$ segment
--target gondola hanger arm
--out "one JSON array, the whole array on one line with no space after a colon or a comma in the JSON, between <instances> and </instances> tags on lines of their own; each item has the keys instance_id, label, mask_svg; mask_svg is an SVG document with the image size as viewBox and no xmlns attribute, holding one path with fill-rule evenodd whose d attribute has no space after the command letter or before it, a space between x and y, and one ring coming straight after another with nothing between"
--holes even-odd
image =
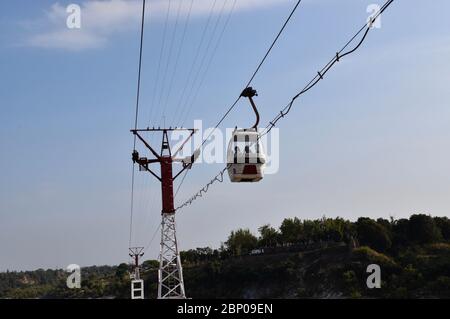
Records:
<instances>
[{"instance_id":1,"label":"gondola hanger arm","mask_svg":"<svg viewBox=\"0 0 450 319\"><path fill-rule=\"evenodd\" d=\"M258 96L257 91L255 90L251 87L247 87L246 90L245 88L241 94L241 97L245 97L249 99L251 105L256 117L256 121L252 128L256 130L260 120L260 118L259 113L253 99L254 96Z\"/></svg>"}]
</instances>

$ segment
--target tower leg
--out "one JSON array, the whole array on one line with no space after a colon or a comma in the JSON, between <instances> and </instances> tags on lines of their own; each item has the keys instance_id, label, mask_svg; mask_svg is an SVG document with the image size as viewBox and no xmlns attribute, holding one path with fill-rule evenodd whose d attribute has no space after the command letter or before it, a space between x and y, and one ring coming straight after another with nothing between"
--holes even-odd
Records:
<instances>
[{"instance_id":1,"label":"tower leg","mask_svg":"<svg viewBox=\"0 0 450 319\"><path fill-rule=\"evenodd\" d=\"M158 274L158 299L186 299L185 293L182 269L181 261L177 245L175 218L175 214L163 213L162 218L160 256L160 262Z\"/></svg>"}]
</instances>

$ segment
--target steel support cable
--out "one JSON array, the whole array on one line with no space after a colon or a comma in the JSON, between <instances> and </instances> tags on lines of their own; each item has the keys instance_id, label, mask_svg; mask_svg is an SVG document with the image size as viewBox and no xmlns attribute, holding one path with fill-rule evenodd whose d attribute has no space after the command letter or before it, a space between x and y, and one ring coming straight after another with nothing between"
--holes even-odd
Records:
<instances>
[{"instance_id":1,"label":"steel support cable","mask_svg":"<svg viewBox=\"0 0 450 319\"><path fill-rule=\"evenodd\" d=\"M257 74L267 58L273 48L284 30L287 25L295 12L302 1L303 0L298 0L298 1L292 10L290 14L283 25L276 37L267 51L265 55L260 63L252 76L246 86L246 88L250 86L251 83Z\"/></svg>"},{"instance_id":2,"label":"steel support cable","mask_svg":"<svg viewBox=\"0 0 450 319\"><path fill-rule=\"evenodd\" d=\"M134 125L135 129L137 129L138 122L139 108L140 96L141 76L142 62L143 42L144 34L145 16L146 0L143 0L142 9L141 27L140 40L139 58L138 71L137 88L136 97L135 118ZM131 193L130 214L129 239L129 246L131 246L132 236L133 220L134 198L134 192L135 170L135 164L133 161L132 168ZM134 136L133 147L134 151L136 147L136 136Z\"/></svg>"},{"instance_id":3,"label":"steel support cable","mask_svg":"<svg viewBox=\"0 0 450 319\"><path fill-rule=\"evenodd\" d=\"M148 229L147 225L148 226L152 226L151 225L152 218L151 218L153 209L152 211L150 204L151 203L155 203L156 201L156 197L158 194L157 189L150 186L149 187L145 197L146 199L145 203L143 205L143 211L145 212L145 216L144 219L140 225L142 225L142 229ZM145 191L147 188L145 183L144 188ZM150 178L149 176L146 177Z\"/></svg>"},{"instance_id":4,"label":"steel support cable","mask_svg":"<svg viewBox=\"0 0 450 319\"><path fill-rule=\"evenodd\" d=\"M148 126L150 126L153 121L153 116L154 118L153 112L155 108L155 101L158 90L159 85L159 81L161 70L161 66L165 49L166 43L166 38L167 32L170 13L172 2L172 0L168 0L167 10L165 15L165 19L163 31L161 45L157 67L156 76L154 83L152 94L151 105L149 110L148 119ZM152 144L155 139L155 135L151 135L149 138ZM154 122L156 125L157 117ZM157 116L157 110L155 114Z\"/></svg>"},{"instance_id":5,"label":"steel support cable","mask_svg":"<svg viewBox=\"0 0 450 319\"><path fill-rule=\"evenodd\" d=\"M174 69L171 76L169 83L168 91L166 96L164 105L167 107L169 98L171 94L174 81L177 71L182 50L185 41L187 30L187 29L190 19L192 11L194 0L191 0L187 15L185 22L181 39L180 44L176 57Z\"/></svg>"},{"instance_id":6,"label":"steel support cable","mask_svg":"<svg viewBox=\"0 0 450 319\"><path fill-rule=\"evenodd\" d=\"M264 63L285 29L287 25L291 19L298 8L302 0L298 0L280 29L273 41L255 70L249 80L245 86L245 88L249 87ZM240 99L240 94L227 110L217 123L213 129L208 135L202 142L199 148L203 147L206 142L213 133L222 123L238 103ZM223 176L224 175L219 173L216 177L219 175ZM216 178L212 179L216 181ZM226 169L222 170L225 171Z\"/></svg>"},{"instance_id":7,"label":"steel support cable","mask_svg":"<svg viewBox=\"0 0 450 319\"><path fill-rule=\"evenodd\" d=\"M282 33L285 29L288 23L291 19L302 1L303 0L298 0L296 4L285 21L282 27L273 41L271 45L265 54L263 58L249 80L245 86L245 88L249 87L269 55L272 50L279 39ZM208 139L212 134L222 123L225 119L238 103L240 99L240 94L236 99L231 105L224 115L218 122L208 136L202 142L201 146L203 146Z\"/></svg>"},{"instance_id":8,"label":"steel support cable","mask_svg":"<svg viewBox=\"0 0 450 319\"><path fill-rule=\"evenodd\" d=\"M165 103L161 103L165 90L165 81L166 75L168 71L170 60L171 55L172 57L172 51L178 26L181 10L183 2L180 0L177 10L175 23L174 30L172 34L169 49L169 53L162 82L163 84L160 94L158 105L162 105L162 118L165 118L165 111L167 108L167 103L168 97L170 93L174 78L175 72L177 68L180 56L186 33L187 27L190 17L194 0L191 1L184 26L184 30L183 30L181 43L177 53L175 65L174 70L172 73L168 89L168 93L164 100L165 100ZM144 207L145 211L151 201L149 195ZM147 218L145 222L146 223L148 218Z\"/></svg>"},{"instance_id":9,"label":"steel support cable","mask_svg":"<svg viewBox=\"0 0 450 319\"><path fill-rule=\"evenodd\" d=\"M394 0L388 0L372 18L349 40L341 50L337 52L333 59L331 59L303 89L291 99L291 100L267 126L258 138L258 140L263 136L269 133L279 120L285 117L290 111L296 99L307 92L315 86L322 80L324 79L324 75L338 62L343 58L353 53L360 48L372 28L373 24L384 11L392 4ZM181 205L175 209L178 210L189 205L198 198L208 191L210 185L217 181L217 177L223 175L230 165L229 163L225 168L220 171L209 183ZM358 36L365 32L355 47L348 51L343 53Z\"/></svg>"},{"instance_id":10,"label":"steel support cable","mask_svg":"<svg viewBox=\"0 0 450 319\"><path fill-rule=\"evenodd\" d=\"M394 0L388 0L380 9L377 14L372 17L370 21L360 28L358 32L349 40L341 50L336 53L336 54L315 76L298 94L294 96L291 100L266 127L259 137L258 139L268 134L273 127L275 127L276 123L287 115L290 111L296 99L307 92L319 83L333 66L343 58L353 53L359 49L366 39L368 34L372 28L373 23L377 20L380 15L391 5ZM343 53L356 38L363 33L363 34L359 42L350 50L344 53Z\"/></svg>"},{"instance_id":11,"label":"steel support cable","mask_svg":"<svg viewBox=\"0 0 450 319\"><path fill-rule=\"evenodd\" d=\"M158 102L158 105L162 105L163 98L165 90L166 83L166 79L170 64L173 48L178 27L180 14L183 1L180 1L177 10L175 24L170 43L169 47L169 51L167 56L167 60L164 73L163 72L162 85ZM162 110L163 112L163 116L165 117L165 108L164 106Z\"/></svg>"},{"instance_id":12,"label":"steel support cable","mask_svg":"<svg viewBox=\"0 0 450 319\"><path fill-rule=\"evenodd\" d=\"M149 127L151 122L152 118L155 100L155 97L157 92L159 80L161 65L162 60L165 47L167 29L170 11L171 5L171 0L168 0L168 5L165 20L163 32L161 49L160 50L159 59L157 68L155 84L153 90L151 106L149 116Z\"/></svg>"},{"instance_id":13,"label":"steel support cable","mask_svg":"<svg viewBox=\"0 0 450 319\"><path fill-rule=\"evenodd\" d=\"M155 230L152 236L146 246L143 247L145 247L143 253L145 254L150 247L154 240L161 227L161 223L159 223L157 228Z\"/></svg>"},{"instance_id":14,"label":"steel support cable","mask_svg":"<svg viewBox=\"0 0 450 319\"><path fill-rule=\"evenodd\" d=\"M176 198L181 187L184 182L185 179L188 172L188 171L187 169L183 175L182 179L179 184L174 195L174 199Z\"/></svg>"},{"instance_id":15,"label":"steel support cable","mask_svg":"<svg viewBox=\"0 0 450 319\"><path fill-rule=\"evenodd\" d=\"M206 24L202 32L202 33L199 44L196 51L193 61L189 69L185 84L182 89L181 92L174 114L178 114L179 110L182 105L183 98L185 97L186 91L190 82L190 80L194 71L194 67L196 66L205 38L207 32L214 12L215 7L217 3L217 0L214 0L208 16Z\"/></svg>"},{"instance_id":16,"label":"steel support cable","mask_svg":"<svg viewBox=\"0 0 450 319\"><path fill-rule=\"evenodd\" d=\"M217 51L222 38L226 29L227 25L228 25L236 5L237 0L234 0L233 4L231 8L226 21L219 37L219 39L216 44L213 55L211 56L206 68L205 73L199 86L196 93L189 109L191 109L194 102L204 81L212 62L214 56L216 51ZM188 173L188 169L184 175L180 183L177 188L174 198L175 199L180 189L183 184ZM181 127L183 127L184 123L187 118L188 114L186 114L185 118L181 124Z\"/></svg>"},{"instance_id":17,"label":"steel support cable","mask_svg":"<svg viewBox=\"0 0 450 319\"><path fill-rule=\"evenodd\" d=\"M195 88L202 70L209 55L211 46L216 35L218 27L222 18L228 0L224 0L221 8L219 12L218 16L213 25L211 35L208 40L202 57L198 68L194 76L192 81L191 81L189 90L185 100L184 100L182 108L177 117L176 126L178 126L178 123L181 122L186 111L189 112L190 105L189 100L192 100L192 96L195 91ZM211 54L215 54L214 50Z\"/></svg>"},{"instance_id":18,"label":"steel support cable","mask_svg":"<svg viewBox=\"0 0 450 319\"><path fill-rule=\"evenodd\" d=\"M230 20L235 8L237 1L238 0L234 0L234 1L231 8L229 12L226 20L220 34L217 42L213 50L213 52L208 62L204 73L199 84L188 109L188 111L185 115L183 120L180 126L184 126L184 124L187 119L199 93L202 86L211 66L213 60L215 56L220 44Z\"/></svg>"}]
</instances>

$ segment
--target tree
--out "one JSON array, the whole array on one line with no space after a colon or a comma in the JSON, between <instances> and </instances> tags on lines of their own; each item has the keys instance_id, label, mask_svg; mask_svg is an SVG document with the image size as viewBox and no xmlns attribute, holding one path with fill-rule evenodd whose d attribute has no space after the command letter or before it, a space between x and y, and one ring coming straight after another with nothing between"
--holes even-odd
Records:
<instances>
[{"instance_id":1,"label":"tree","mask_svg":"<svg viewBox=\"0 0 450 319\"><path fill-rule=\"evenodd\" d=\"M121 263L117 268L116 270L116 274L115 274L117 278L122 279L127 274L129 266L125 263Z\"/></svg>"},{"instance_id":2,"label":"tree","mask_svg":"<svg viewBox=\"0 0 450 319\"><path fill-rule=\"evenodd\" d=\"M180 252L180 257L183 263L188 264L195 264L199 262L199 257L197 251L193 249L189 249L189 250Z\"/></svg>"},{"instance_id":3,"label":"tree","mask_svg":"<svg viewBox=\"0 0 450 319\"><path fill-rule=\"evenodd\" d=\"M260 238L259 241L261 246L268 247L274 247L276 246L278 241L279 235L278 231L274 228L268 224L260 227L258 230L260 234Z\"/></svg>"},{"instance_id":4,"label":"tree","mask_svg":"<svg viewBox=\"0 0 450 319\"><path fill-rule=\"evenodd\" d=\"M206 247L202 248L198 248L180 252L181 259L182 259L184 263L196 264L199 263L211 260L214 258L218 258L219 254L219 252L209 247Z\"/></svg>"},{"instance_id":5,"label":"tree","mask_svg":"<svg viewBox=\"0 0 450 319\"><path fill-rule=\"evenodd\" d=\"M312 241L312 242L316 242L322 239L325 239L325 230L323 220L304 220L303 223L303 233L301 237L301 241L302 240L304 244L307 244Z\"/></svg>"},{"instance_id":6,"label":"tree","mask_svg":"<svg viewBox=\"0 0 450 319\"><path fill-rule=\"evenodd\" d=\"M143 269L148 270L146 269L158 268L159 266L159 261L155 260L148 260L144 261L142 265Z\"/></svg>"},{"instance_id":7,"label":"tree","mask_svg":"<svg viewBox=\"0 0 450 319\"><path fill-rule=\"evenodd\" d=\"M343 241L348 241L351 236L351 227L350 223L339 217L335 219L329 218L324 218L321 220L322 224L319 234L321 240L340 242Z\"/></svg>"},{"instance_id":8,"label":"tree","mask_svg":"<svg viewBox=\"0 0 450 319\"><path fill-rule=\"evenodd\" d=\"M396 247L397 246L404 246L408 244L409 238L409 220L407 219L401 219L392 222L393 237L393 241Z\"/></svg>"},{"instance_id":9,"label":"tree","mask_svg":"<svg viewBox=\"0 0 450 319\"><path fill-rule=\"evenodd\" d=\"M249 229L240 229L236 231L232 231L225 244L232 255L237 256L244 254L247 254L253 249L257 246L257 238L251 233Z\"/></svg>"},{"instance_id":10,"label":"tree","mask_svg":"<svg viewBox=\"0 0 450 319\"><path fill-rule=\"evenodd\" d=\"M301 241L304 234L303 229L303 225L301 221L296 217L292 219L288 218L284 219L280 227L281 239L284 244L292 244Z\"/></svg>"},{"instance_id":11,"label":"tree","mask_svg":"<svg viewBox=\"0 0 450 319\"><path fill-rule=\"evenodd\" d=\"M442 239L442 235L433 218L430 216L422 214L415 214L410 217L409 224L409 239L414 242L423 244L436 242Z\"/></svg>"},{"instance_id":12,"label":"tree","mask_svg":"<svg viewBox=\"0 0 450 319\"><path fill-rule=\"evenodd\" d=\"M366 245L378 251L383 252L391 247L392 243L387 230L383 226L379 224L375 221L369 218L362 218L364 217L358 219L357 224L356 222L359 242L362 245Z\"/></svg>"},{"instance_id":13,"label":"tree","mask_svg":"<svg viewBox=\"0 0 450 319\"><path fill-rule=\"evenodd\" d=\"M378 218L377 221L377 223L381 225L391 234L392 232L392 222L389 220L382 218Z\"/></svg>"},{"instance_id":14,"label":"tree","mask_svg":"<svg viewBox=\"0 0 450 319\"><path fill-rule=\"evenodd\" d=\"M435 217L434 219L437 226L440 229L443 239L447 241L450 241L450 219L446 217Z\"/></svg>"}]
</instances>

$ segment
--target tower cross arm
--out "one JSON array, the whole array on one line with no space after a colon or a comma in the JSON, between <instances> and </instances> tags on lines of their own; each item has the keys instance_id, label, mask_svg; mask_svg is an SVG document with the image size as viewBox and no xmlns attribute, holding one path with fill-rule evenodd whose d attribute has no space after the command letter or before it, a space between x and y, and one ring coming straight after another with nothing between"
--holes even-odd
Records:
<instances>
[{"instance_id":1,"label":"tower cross arm","mask_svg":"<svg viewBox=\"0 0 450 319\"><path fill-rule=\"evenodd\" d=\"M172 157L173 160L175 160L175 156L183 149L186 144L197 131L197 129L186 129L191 132L189 136L185 139L178 149L177 149Z\"/></svg>"},{"instance_id":2,"label":"tower cross arm","mask_svg":"<svg viewBox=\"0 0 450 319\"><path fill-rule=\"evenodd\" d=\"M131 131L134 135L138 137L138 138L150 151L155 157L155 158L159 159L160 157L160 155L144 140L138 132L138 130L131 130Z\"/></svg>"},{"instance_id":3,"label":"tower cross arm","mask_svg":"<svg viewBox=\"0 0 450 319\"><path fill-rule=\"evenodd\" d=\"M175 175L173 179L175 180L179 175L187 169L191 169L194 162L196 161L200 154L200 149L197 149L192 155L182 159L173 159L174 162L180 162L183 164L183 168Z\"/></svg>"},{"instance_id":4,"label":"tower cross arm","mask_svg":"<svg viewBox=\"0 0 450 319\"><path fill-rule=\"evenodd\" d=\"M140 164L139 161L137 163L146 171L148 172L161 182L162 180L160 176L159 176L151 170L148 166L148 164ZM155 162L159 162L159 160L149 160L147 161Z\"/></svg>"}]
</instances>

